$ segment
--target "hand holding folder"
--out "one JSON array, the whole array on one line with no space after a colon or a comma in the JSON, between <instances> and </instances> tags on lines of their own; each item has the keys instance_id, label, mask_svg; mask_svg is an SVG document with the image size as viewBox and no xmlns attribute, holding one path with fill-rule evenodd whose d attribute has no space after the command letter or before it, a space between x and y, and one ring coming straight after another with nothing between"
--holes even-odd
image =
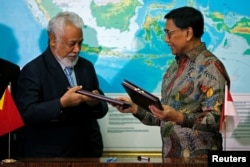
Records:
<instances>
[{"instance_id":1,"label":"hand holding folder","mask_svg":"<svg viewBox=\"0 0 250 167\"><path fill-rule=\"evenodd\" d=\"M124 80L124 82L122 84L126 91L127 92L134 103L149 111L150 111L148 107L149 105L153 105L157 107L161 110L163 110L163 108L159 98L141 88L127 80Z\"/></svg>"},{"instance_id":2,"label":"hand holding folder","mask_svg":"<svg viewBox=\"0 0 250 167\"><path fill-rule=\"evenodd\" d=\"M81 89L81 90L76 91L76 93L77 93L88 96L92 98L93 98L103 101L110 103L114 105L122 106L123 108L124 109L125 109L131 106L130 104L124 101L117 100L100 94L95 94L89 91Z\"/></svg>"}]
</instances>

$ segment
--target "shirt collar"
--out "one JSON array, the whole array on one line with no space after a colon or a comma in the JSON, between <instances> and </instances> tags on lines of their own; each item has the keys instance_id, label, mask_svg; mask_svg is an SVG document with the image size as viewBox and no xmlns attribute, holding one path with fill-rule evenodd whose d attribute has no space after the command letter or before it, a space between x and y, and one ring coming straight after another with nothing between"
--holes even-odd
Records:
<instances>
[{"instance_id":1,"label":"shirt collar","mask_svg":"<svg viewBox=\"0 0 250 167\"><path fill-rule=\"evenodd\" d=\"M192 49L186 53L187 56L190 60L195 61L195 59L196 59L199 54L200 56L200 53L206 49L206 46L204 42L201 43L201 44Z\"/></svg>"},{"instance_id":2,"label":"shirt collar","mask_svg":"<svg viewBox=\"0 0 250 167\"><path fill-rule=\"evenodd\" d=\"M201 43L201 44L195 47L189 51L185 54L176 56L175 58L176 58L177 63L180 63L180 60L183 59L190 59L191 61L195 61L195 60L200 53L206 49L206 46L204 42Z\"/></svg>"}]
</instances>

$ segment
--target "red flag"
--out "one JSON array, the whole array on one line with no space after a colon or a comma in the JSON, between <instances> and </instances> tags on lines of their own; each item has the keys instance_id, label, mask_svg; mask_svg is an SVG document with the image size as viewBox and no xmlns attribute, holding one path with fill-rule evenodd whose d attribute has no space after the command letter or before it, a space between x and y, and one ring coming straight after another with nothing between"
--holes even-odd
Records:
<instances>
[{"instance_id":1,"label":"red flag","mask_svg":"<svg viewBox=\"0 0 250 167\"><path fill-rule=\"evenodd\" d=\"M224 137L230 137L235 129L236 129L239 123L239 118L233 102L233 99L227 85L225 87L225 91L224 104L222 110L220 122L220 125L219 130L222 135L224 135Z\"/></svg>"},{"instance_id":2,"label":"red flag","mask_svg":"<svg viewBox=\"0 0 250 167\"><path fill-rule=\"evenodd\" d=\"M9 133L14 130L23 126L24 124L22 119L13 99L9 90L8 87L5 90L5 91L0 100L0 136Z\"/></svg>"}]
</instances>

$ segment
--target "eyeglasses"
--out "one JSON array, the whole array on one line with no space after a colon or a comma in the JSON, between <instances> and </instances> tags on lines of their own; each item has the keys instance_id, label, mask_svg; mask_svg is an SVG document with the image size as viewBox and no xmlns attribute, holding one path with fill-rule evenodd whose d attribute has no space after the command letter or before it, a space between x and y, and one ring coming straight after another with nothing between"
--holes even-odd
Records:
<instances>
[{"instance_id":1,"label":"eyeglasses","mask_svg":"<svg viewBox=\"0 0 250 167\"><path fill-rule=\"evenodd\" d=\"M170 34L174 34L172 33L178 30L182 30L179 28L175 28L177 29L170 30L164 29L165 34L169 37L172 35Z\"/></svg>"}]
</instances>

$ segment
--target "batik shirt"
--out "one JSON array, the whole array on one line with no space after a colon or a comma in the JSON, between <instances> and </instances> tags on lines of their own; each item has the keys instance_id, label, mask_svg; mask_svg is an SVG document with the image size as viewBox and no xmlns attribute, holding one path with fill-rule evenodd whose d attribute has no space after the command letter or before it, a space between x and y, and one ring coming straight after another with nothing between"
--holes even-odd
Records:
<instances>
[{"instance_id":1,"label":"batik shirt","mask_svg":"<svg viewBox=\"0 0 250 167\"><path fill-rule=\"evenodd\" d=\"M222 150L222 137L219 131L219 123L224 97L224 90L226 81L229 85L229 78L223 65L219 60L219 59L206 49L205 43L201 44L184 55L176 56L176 60L170 66L163 77L161 95L161 99L162 103L171 106L178 112L182 113L184 117L184 121L181 125L171 121L161 121L153 116L151 113L139 107L139 111L135 116L143 123L147 125L159 125L161 128L161 135L163 144L162 153L163 157L203 157L207 155L209 150Z\"/></svg>"}]
</instances>

